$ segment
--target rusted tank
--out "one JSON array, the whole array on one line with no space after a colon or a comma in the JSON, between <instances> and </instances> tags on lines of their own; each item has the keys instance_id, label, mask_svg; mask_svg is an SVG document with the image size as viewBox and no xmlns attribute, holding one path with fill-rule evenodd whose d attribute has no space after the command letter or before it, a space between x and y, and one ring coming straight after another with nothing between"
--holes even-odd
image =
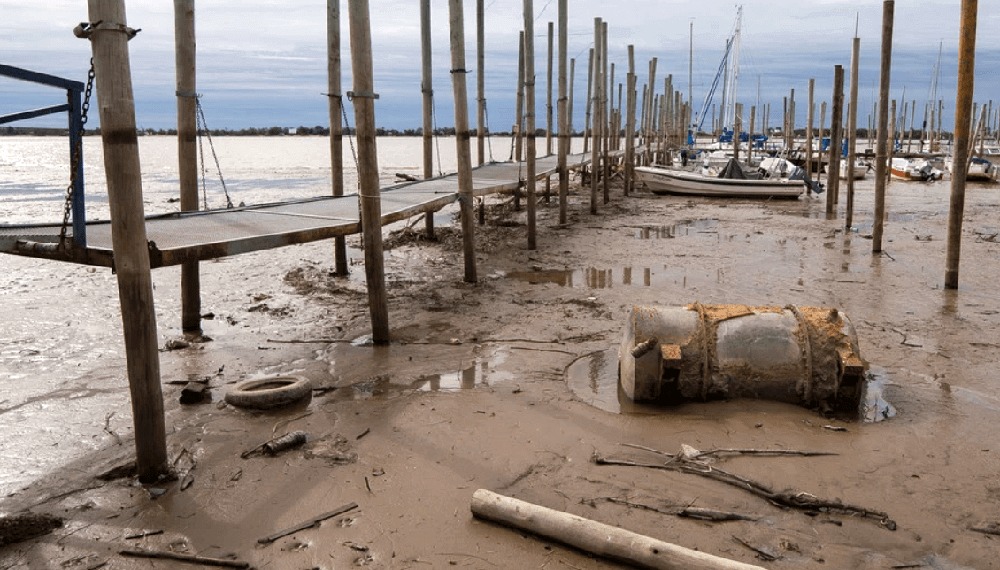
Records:
<instances>
[{"instance_id":1,"label":"rusted tank","mask_svg":"<svg viewBox=\"0 0 1000 570\"><path fill-rule=\"evenodd\" d=\"M629 313L619 351L619 381L623 392L633 401L673 403L688 400L749 397L791 402L812 408L857 414L867 363L860 357L855 329L846 315L834 308L784 306L710 305L695 303L685 306L634 306Z\"/></svg>"}]
</instances>

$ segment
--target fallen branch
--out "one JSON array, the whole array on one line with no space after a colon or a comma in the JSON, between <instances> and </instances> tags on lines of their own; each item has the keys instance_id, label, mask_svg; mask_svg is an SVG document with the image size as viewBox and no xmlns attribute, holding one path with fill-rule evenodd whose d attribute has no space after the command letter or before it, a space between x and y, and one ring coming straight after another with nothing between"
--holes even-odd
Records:
<instances>
[{"instance_id":1,"label":"fallen branch","mask_svg":"<svg viewBox=\"0 0 1000 570\"><path fill-rule=\"evenodd\" d=\"M970 527L969 530L989 535L1000 536L1000 523L991 522L983 525L982 526Z\"/></svg>"},{"instance_id":2,"label":"fallen branch","mask_svg":"<svg viewBox=\"0 0 1000 570\"><path fill-rule=\"evenodd\" d=\"M212 558L165 551L156 551L137 549L127 549L119 551L121 556L154 559L166 559L197 564L213 566L245 569L250 567L250 563L237 560Z\"/></svg>"},{"instance_id":3,"label":"fallen branch","mask_svg":"<svg viewBox=\"0 0 1000 570\"><path fill-rule=\"evenodd\" d=\"M717 510L690 506L682 507L661 508L654 506L611 497L603 497L598 499L630 507L642 509L664 514L713 522L720 522L744 520L747 521L757 521L760 517L731 512Z\"/></svg>"},{"instance_id":4,"label":"fallen branch","mask_svg":"<svg viewBox=\"0 0 1000 570\"><path fill-rule=\"evenodd\" d=\"M766 561L774 561L780 558L780 556L761 548L754 546L742 539L733 535L732 537L735 541L756 553L760 558Z\"/></svg>"},{"instance_id":5,"label":"fallen branch","mask_svg":"<svg viewBox=\"0 0 1000 570\"><path fill-rule=\"evenodd\" d=\"M264 544L269 544L280 538L311 527L317 526L322 521L358 508L358 503L351 502L336 509L314 517L297 525L282 530L263 538L258 539L257 543Z\"/></svg>"},{"instance_id":6,"label":"fallen branch","mask_svg":"<svg viewBox=\"0 0 1000 570\"><path fill-rule=\"evenodd\" d=\"M777 492L758 482L717 468L700 461L689 460L680 455L674 456L672 460L661 464L645 464L632 461L602 457L595 453L592 458L595 464L652 468L701 476L733 486L765 499L775 505L807 511L818 511L838 513L877 520L879 524L890 530L896 530L897 525L886 513L844 503L837 500L821 499L809 493L798 491Z\"/></svg>"},{"instance_id":7,"label":"fallen branch","mask_svg":"<svg viewBox=\"0 0 1000 570\"><path fill-rule=\"evenodd\" d=\"M686 459L693 460L710 457L715 458L726 455L778 456L799 456L806 457L839 455L837 453L821 451L811 451L776 449L730 448L720 448L711 450L705 451L692 450L696 452L682 456ZM658 454L673 460L677 455L636 444L622 443L622 446L638 449Z\"/></svg>"},{"instance_id":8,"label":"fallen branch","mask_svg":"<svg viewBox=\"0 0 1000 570\"><path fill-rule=\"evenodd\" d=\"M735 561L686 548L581 517L497 494L480 488L472 496L471 509L474 516L537 534L543 537L555 540L593 554L649 568L660 569L713 570L764 570L760 567Z\"/></svg>"}]
</instances>

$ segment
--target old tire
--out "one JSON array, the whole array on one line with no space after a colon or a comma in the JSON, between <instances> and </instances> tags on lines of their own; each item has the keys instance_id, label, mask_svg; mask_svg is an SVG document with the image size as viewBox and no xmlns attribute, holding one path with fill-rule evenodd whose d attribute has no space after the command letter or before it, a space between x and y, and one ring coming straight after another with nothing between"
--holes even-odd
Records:
<instances>
[{"instance_id":1,"label":"old tire","mask_svg":"<svg viewBox=\"0 0 1000 570\"><path fill-rule=\"evenodd\" d=\"M283 375L251 380L246 380L238 383L226 393L225 400L228 404L238 407L258 409L268 409L287 405L312 396L312 384L307 378L293 375Z\"/></svg>"}]
</instances>

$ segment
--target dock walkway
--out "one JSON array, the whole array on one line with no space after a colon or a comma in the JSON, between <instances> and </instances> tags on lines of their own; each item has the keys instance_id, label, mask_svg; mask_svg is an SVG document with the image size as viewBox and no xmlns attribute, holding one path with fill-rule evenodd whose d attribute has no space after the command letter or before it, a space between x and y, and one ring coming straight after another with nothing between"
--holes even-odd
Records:
<instances>
[{"instance_id":1,"label":"dock walkway","mask_svg":"<svg viewBox=\"0 0 1000 570\"><path fill-rule=\"evenodd\" d=\"M177 265L184 262L217 258L360 233L361 225L358 194L353 193L340 197L324 197L227 209L174 213L146 217L146 228L151 268ZM87 265L112 267L113 257L110 221L93 221L86 224L87 244L85 248L71 247L66 249L59 247L60 224L0 225L0 253L56 260ZM382 226L419 214L434 212L458 200L458 175L453 173L431 179L397 184L380 190ZM473 195L478 196L512 192L523 184L526 171L524 162L493 162L473 168ZM536 177L542 179L557 173L558 156L548 156L536 160ZM590 162L589 154L576 154L567 156L567 166L570 170L582 168Z\"/></svg>"}]
</instances>

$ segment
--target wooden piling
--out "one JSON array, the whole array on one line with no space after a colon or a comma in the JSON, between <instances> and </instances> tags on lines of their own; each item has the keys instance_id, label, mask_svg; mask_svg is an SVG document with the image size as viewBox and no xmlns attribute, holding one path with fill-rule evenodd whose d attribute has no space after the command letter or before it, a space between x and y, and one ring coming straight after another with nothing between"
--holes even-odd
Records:
<instances>
[{"instance_id":1,"label":"wooden piling","mask_svg":"<svg viewBox=\"0 0 1000 570\"><path fill-rule=\"evenodd\" d=\"M843 66L835 65L832 111L830 145L829 152L826 214L835 214L835 206L838 200L840 172L840 163L842 128L843 94Z\"/></svg>"},{"instance_id":2,"label":"wooden piling","mask_svg":"<svg viewBox=\"0 0 1000 570\"><path fill-rule=\"evenodd\" d=\"M592 115L594 72L594 48L590 48L588 59L588 72L585 113L583 151L584 155L588 153L590 147L592 132Z\"/></svg>"},{"instance_id":3,"label":"wooden piling","mask_svg":"<svg viewBox=\"0 0 1000 570\"><path fill-rule=\"evenodd\" d=\"M754 139L756 115L756 106L752 105L750 109L750 119L748 137L748 143L747 164L752 164L752 159L754 147Z\"/></svg>"},{"instance_id":4,"label":"wooden piling","mask_svg":"<svg viewBox=\"0 0 1000 570\"><path fill-rule=\"evenodd\" d=\"M813 174L813 142L814 134L813 130L814 126L815 105L814 101L815 79L810 77L808 84L808 105L806 135L806 172L811 182Z\"/></svg>"},{"instance_id":5,"label":"wooden piling","mask_svg":"<svg viewBox=\"0 0 1000 570\"><path fill-rule=\"evenodd\" d=\"M854 165L856 158L857 119L860 42L860 37L854 37L852 43L851 80L849 96L847 143L848 142L846 190L847 194L845 218L845 227L849 232L853 224L854 192Z\"/></svg>"},{"instance_id":6,"label":"wooden piling","mask_svg":"<svg viewBox=\"0 0 1000 570\"><path fill-rule=\"evenodd\" d=\"M597 202L598 196L598 173L600 168L601 144L603 137L601 115L601 84L603 80L601 76L602 64L600 60L603 54L602 46L603 28L601 18L595 18L594 31L593 84L593 89L591 96L593 110L592 117L592 134L593 142L591 152L591 179L590 214L598 214Z\"/></svg>"},{"instance_id":7,"label":"wooden piling","mask_svg":"<svg viewBox=\"0 0 1000 570\"><path fill-rule=\"evenodd\" d=\"M567 131L569 136L572 137L575 132L573 115L574 111L575 77L575 68L576 58L569 58L569 80L567 88L568 93L567 114ZM571 150L571 145L568 151L569 153Z\"/></svg>"},{"instance_id":8,"label":"wooden piling","mask_svg":"<svg viewBox=\"0 0 1000 570\"><path fill-rule=\"evenodd\" d=\"M546 156L552 155L553 149L553 71L554 54L553 52L554 46L554 22L549 21L547 29L548 34L547 65L547 84L546 107Z\"/></svg>"},{"instance_id":9,"label":"wooden piling","mask_svg":"<svg viewBox=\"0 0 1000 570\"><path fill-rule=\"evenodd\" d=\"M421 87L423 106L423 126L422 130L423 154L423 174L425 180L434 177L433 166L433 103L431 24L431 15L430 0L420 0L421 63L422 63ZM425 212L425 231L428 238L434 238L434 212Z\"/></svg>"},{"instance_id":10,"label":"wooden piling","mask_svg":"<svg viewBox=\"0 0 1000 570\"><path fill-rule=\"evenodd\" d=\"M523 30L519 34L518 69L518 77L516 89L515 108L515 116L516 120L515 133L516 138L515 143L515 160L519 162L523 161L524 111L524 91L525 75L524 70L525 62L524 45L525 39ZM519 210L519 190L515 194L516 204Z\"/></svg>"},{"instance_id":11,"label":"wooden piling","mask_svg":"<svg viewBox=\"0 0 1000 570\"><path fill-rule=\"evenodd\" d=\"M161 389L157 331L147 237L143 209L142 186L128 45L128 36L124 0L89 0L89 20L96 23L91 42L95 71L112 233L112 242L118 286L135 436L137 470L140 481L150 484L169 472L166 448L163 398Z\"/></svg>"},{"instance_id":12,"label":"wooden piling","mask_svg":"<svg viewBox=\"0 0 1000 570\"><path fill-rule=\"evenodd\" d=\"M349 4L350 40L353 76L353 104L355 111L356 136L358 148L358 177L366 279L372 327L373 342L377 344L389 343L389 327L383 253L379 177L376 140L375 107L375 98L368 0L351 0Z\"/></svg>"},{"instance_id":13,"label":"wooden piling","mask_svg":"<svg viewBox=\"0 0 1000 570\"><path fill-rule=\"evenodd\" d=\"M199 211L198 186L196 65L196 42L194 12L194 0L174 0L175 31L175 56L177 111L178 157L181 211ZM187 333L200 333L201 307L199 261L184 262L181 266L181 280L182 330Z\"/></svg>"},{"instance_id":14,"label":"wooden piling","mask_svg":"<svg viewBox=\"0 0 1000 570\"><path fill-rule=\"evenodd\" d=\"M528 250L536 250L536 155L535 84L534 19L533 0L523 0L524 36L524 65L525 88L526 156L527 224L527 232Z\"/></svg>"},{"instance_id":15,"label":"wooden piling","mask_svg":"<svg viewBox=\"0 0 1000 570\"><path fill-rule=\"evenodd\" d=\"M733 156L736 161L739 162L739 141L740 137L739 134L742 128L742 103L734 103L735 116L734 114L733 152Z\"/></svg>"},{"instance_id":16,"label":"wooden piling","mask_svg":"<svg viewBox=\"0 0 1000 570\"><path fill-rule=\"evenodd\" d=\"M626 79L627 85L626 94L627 98L626 109L625 173L624 193L627 197L632 191L634 187L635 149L636 105L636 76L634 50L634 45L629 45L627 49L628 55L628 70Z\"/></svg>"},{"instance_id":17,"label":"wooden piling","mask_svg":"<svg viewBox=\"0 0 1000 570\"><path fill-rule=\"evenodd\" d=\"M471 283L477 282L474 242L473 200L471 157L468 122L468 109L465 67L464 16L462 0L449 0L451 63L454 104L459 190L459 199L463 238L463 248L465 264L465 281Z\"/></svg>"},{"instance_id":18,"label":"wooden piling","mask_svg":"<svg viewBox=\"0 0 1000 570\"><path fill-rule=\"evenodd\" d=\"M602 64L600 93L601 97L601 127L602 131L601 176L603 191L603 203L607 204L610 200L609 190L610 172L610 162L609 157L610 135L608 91L609 87L608 78L609 61L608 52L608 22L601 20L601 48L602 52L601 59Z\"/></svg>"},{"instance_id":19,"label":"wooden piling","mask_svg":"<svg viewBox=\"0 0 1000 570\"><path fill-rule=\"evenodd\" d=\"M876 147L876 171L874 214L872 237L872 253L877 254L882 253L882 242L885 213L885 192L889 166L888 161L889 132L889 97L891 70L892 42L894 19L894 0L884 0L883 5L882 29L878 122L878 139Z\"/></svg>"},{"instance_id":20,"label":"wooden piling","mask_svg":"<svg viewBox=\"0 0 1000 570\"><path fill-rule=\"evenodd\" d=\"M344 196L343 155L343 114L341 35L341 25L340 4L338 0L327 0L328 81L328 107L330 131L331 181L333 196ZM343 277L349 275L349 267L345 237L336 237L334 243L335 275Z\"/></svg>"},{"instance_id":21,"label":"wooden piling","mask_svg":"<svg viewBox=\"0 0 1000 570\"><path fill-rule=\"evenodd\" d=\"M657 66L657 58L653 57L649 63L648 90L646 94L646 102L644 111L645 119L643 143L645 146L645 159L644 164L653 164L654 117L653 119L655 104L655 81Z\"/></svg>"},{"instance_id":22,"label":"wooden piling","mask_svg":"<svg viewBox=\"0 0 1000 570\"><path fill-rule=\"evenodd\" d=\"M974 91L975 53L978 0L962 0L959 46L958 92L957 90L954 147L954 165L952 178L949 217L945 285L946 289L957 289L959 284L959 273L962 220L964 212L965 191L970 145L970 129L972 100Z\"/></svg>"},{"instance_id":23,"label":"wooden piling","mask_svg":"<svg viewBox=\"0 0 1000 570\"><path fill-rule=\"evenodd\" d=\"M477 36L477 160L477 164L481 165L485 163L485 139L487 127L486 122L485 71L485 15L484 0L477 0L476 8Z\"/></svg>"},{"instance_id":24,"label":"wooden piling","mask_svg":"<svg viewBox=\"0 0 1000 570\"><path fill-rule=\"evenodd\" d=\"M567 68L568 34L567 28L568 18L568 0L559 0L558 7L559 34L558 43L558 93L557 106L558 128L558 161L559 183L559 225L564 226L567 222L569 172L567 166L567 157L569 153L571 140L571 130L567 97Z\"/></svg>"}]
</instances>

